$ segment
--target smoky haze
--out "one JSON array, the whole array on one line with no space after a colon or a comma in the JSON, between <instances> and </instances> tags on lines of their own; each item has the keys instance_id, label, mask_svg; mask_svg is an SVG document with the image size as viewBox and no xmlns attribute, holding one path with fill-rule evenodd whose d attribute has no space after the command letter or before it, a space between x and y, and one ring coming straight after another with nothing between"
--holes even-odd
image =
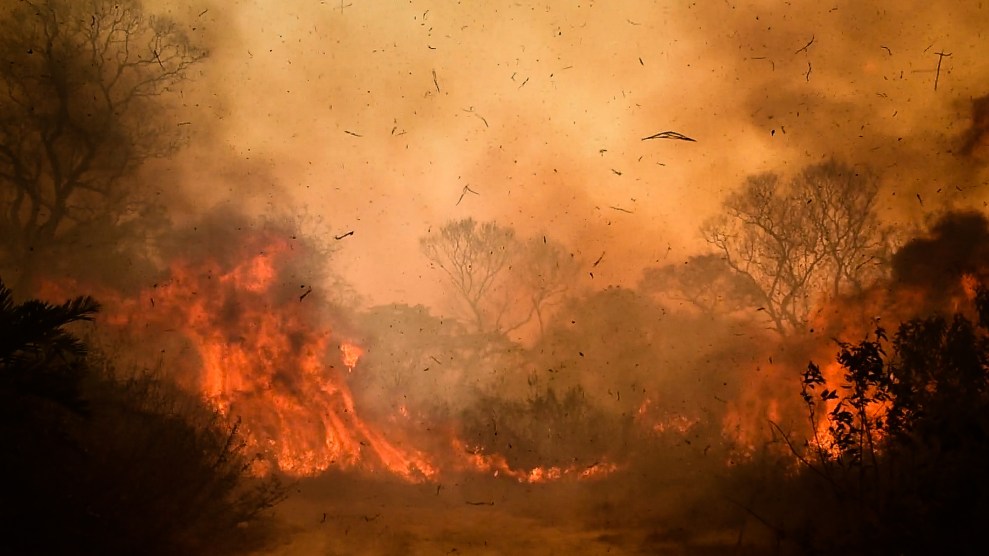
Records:
<instances>
[{"instance_id":1,"label":"smoky haze","mask_svg":"<svg viewBox=\"0 0 989 556\"><path fill-rule=\"evenodd\" d=\"M917 2L882 8L851 2L811 8L760 3L724 3L690 7L643 2L518 5L457 4L283 3L244 2L232 7L197 3L171 5L165 10L194 26L212 55L186 89L192 125L206 139L169 167L182 173L215 166L193 197L244 194L263 205L292 201L325 218L339 233L355 230L336 258L360 292L376 301L435 299L434 275L426 271L416 243L422 234L452 218L494 219L525 234L549 234L590 259L606 252L593 283L633 284L643 266L701 248L696 227L746 175L770 169L792 171L830 156L884 170L884 210L891 219L917 220L932 204L977 202L978 194L953 181L960 170L953 154L970 121L970 99L984 95L980 82L986 71L977 2L938 6ZM668 129L698 139L698 143L640 139ZM217 173L238 175L232 182L217 181ZM465 185L476 191L457 203ZM946 52L938 75L938 52ZM917 207L916 192L928 205Z\"/></svg>"},{"instance_id":2,"label":"smoky haze","mask_svg":"<svg viewBox=\"0 0 989 556\"><path fill-rule=\"evenodd\" d=\"M885 325L921 315L907 306L972 316L976 282L989 278L985 256L989 114L986 7L973 1L781 5L776 2L584 2L146 1L143 9L174 22L195 53L182 77L161 87L133 118L163 126L171 143L120 172L127 193L90 228L60 227L66 237L44 254L25 249L24 293L54 299L92 293L105 305L90 338L127 365L156 367L228 418L244 419L246 449L257 453L266 473L287 477L296 493L275 509L281 527L260 553L631 553L760 553L789 534L776 519L806 499L766 500L756 485L797 484L814 445L814 403L801 404L801 375L810 360L821 363L823 399L842 375L834 354ZM21 260L7 254L0 270L21 276ZM19 136L5 127L5 146Z\"/></svg>"}]
</instances>

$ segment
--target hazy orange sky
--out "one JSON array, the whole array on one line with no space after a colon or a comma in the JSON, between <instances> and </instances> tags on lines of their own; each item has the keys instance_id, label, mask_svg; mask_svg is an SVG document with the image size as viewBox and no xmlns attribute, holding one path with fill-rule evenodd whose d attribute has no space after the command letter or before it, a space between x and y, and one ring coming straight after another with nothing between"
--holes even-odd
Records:
<instances>
[{"instance_id":1,"label":"hazy orange sky","mask_svg":"<svg viewBox=\"0 0 989 556\"><path fill-rule=\"evenodd\" d=\"M587 262L605 253L588 284L635 284L644 265L679 261L703 248L697 228L747 174L769 170L788 172L830 156L870 167L884 178L884 211L895 219L911 220L939 206L983 204L987 174L973 162L950 153L970 123L971 99L987 94L989 7L979 2L901 2L881 8L861 2L493 2L314 0L201 2L184 0L156 8L194 28L190 35L212 53L183 92L184 112L196 133L190 148L169 164L197 200L189 208L225 201L267 210L288 206L325 221L324 234L355 232L336 244L335 266L373 303L428 301L439 277L419 253L418 238L449 220L469 216L513 226L523 235L545 234L564 243ZM642 138L668 129L695 138L696 142Z\"/></svg>"}]
</instances>

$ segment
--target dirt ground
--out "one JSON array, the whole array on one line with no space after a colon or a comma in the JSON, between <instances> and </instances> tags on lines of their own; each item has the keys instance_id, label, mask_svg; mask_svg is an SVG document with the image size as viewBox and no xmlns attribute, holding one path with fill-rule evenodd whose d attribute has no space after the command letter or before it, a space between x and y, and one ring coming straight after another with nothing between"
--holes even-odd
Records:
<instances>
[{"instance_id":1,"label":"dirt ground","mask_svg":"<svg viewBox=\"0 0 989 556\"><path fill-rule=\"evenodd\" d=\"M608 483L591 485L577 484L526 485L507 480L478 477L461 477L454 481L413 485L336 475L294 484L289 498L277 509L284 528L280 544L270 553L278 556L301 555L341 555L358 554L371 556L468 554L475 555L563 555L722 554L761 553L752 544L765 542L745 519L712 525L708 516L691 514L680 502L688 485L670 485L668 495L641 505L629 504L625 492L610 496ZM747 532L744 543L739 544L740 531Z\"/></svg>"}]
</instances>

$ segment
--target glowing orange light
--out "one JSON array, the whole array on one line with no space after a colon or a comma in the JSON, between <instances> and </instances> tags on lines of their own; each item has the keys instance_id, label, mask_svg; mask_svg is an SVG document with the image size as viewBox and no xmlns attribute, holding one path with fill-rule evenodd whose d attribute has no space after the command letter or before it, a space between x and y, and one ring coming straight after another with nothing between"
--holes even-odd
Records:
<instances>
[{"instance_id":1,"label":"glowing orange light","mask_svg":"<svg viewBox=\"0 0 989 556\"><path fill-rule=\"evenodd\" d=\"M345 366L352 372L358 361L365 351L355 344L346 342L340 344L339 348L342 355L342 360Z\"/></svg>"},{"instance_id":2,"label":"glowing orange light","mask_svg":"<svg viewBox=\"0 0 989 556\"><path fill-rule=\"evenodd\" d=\"M414 483L438 478L443 473L480 473L509 478L524 484L570 479L587 480L606 476L619 468L608 462L514 469L504 455L467 449L451 432L436 432L445 438L428 454L401 442L406 437L400 425L385 432L362 418L341 368L355 369L365 350L352 341L336 339L326 317L317 303L302 303L282 274L300 253L282 240L261 235L247 239L240 253L224 252L222 259L176 260L169 267L166 278L132 297L97 288L80 288L96 294L104 306L98 320L131 336L135 346L150 345L149 335L181 345L178 364L168 364L178 385L198 394L225 417L241 420L247 450L265 456L251 467L258 475L276 471L295 476L312 476L332 468L388 473ZM414 422L415 409L401 404L390 424ZM64 289L51 284L46 295L55 298L72 295Z\"/></svg>"},{"instance_id":3,"label":"glowing orange light","mask_svg":"<svg viewBox=\"0 0 989 556\"><path fill-rule=\"evenodd\" d=\"M183 386L198 393L222 414L241 419L249 451L265 453L275 467L288 475L304 476L317 474L330 468L357 468L368 471L384 470L414 482L434 477L438 470L428 458L416 450L401 447L360 418L348 386L333 366L334 358L352 369L363 351L353 343L341 343L339 353L331 349L332 332L313 304L298 303L298 298L281 290L280 273L296 254L282 239L258 237L249 239L239 259L224 253L233 263L208 259L196 261L178 260L170 266L168 280L129 299L107 291L98 294L105 308L99 319L140 335L155 331L179 337L194 353L194 369L186 377L174 377ZM138 300L155 300L150 308Z\"/></svg>"}]
</instances>

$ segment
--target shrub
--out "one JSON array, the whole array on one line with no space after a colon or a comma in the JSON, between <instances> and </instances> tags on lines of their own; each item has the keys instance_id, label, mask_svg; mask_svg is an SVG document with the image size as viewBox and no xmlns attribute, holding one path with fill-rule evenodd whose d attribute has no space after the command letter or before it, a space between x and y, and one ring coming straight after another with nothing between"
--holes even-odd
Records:
<instances>
[{"instance_id":1,"label":"shrub","mask_svg":"<svg viewBox=\"0 0 989 556\"><path fill-rule=\"evenodd\" d=\"M118 376L111 359L104 355L87 353L86 346L65 328L72 323L91 318L99 306L89 298L79 298L58 306L36 301L14 304L9 290L0 281L0 442L8 450L0 465L0 476L5 483L0 490L0 551L8 553L191 554L236 554L261 548L273 530L268 510L284 498L284 490L276 478L255 478L236 424L231 424L201 402L149 373L137 373L125 378Z\"/></svg>"}]
</instances>

